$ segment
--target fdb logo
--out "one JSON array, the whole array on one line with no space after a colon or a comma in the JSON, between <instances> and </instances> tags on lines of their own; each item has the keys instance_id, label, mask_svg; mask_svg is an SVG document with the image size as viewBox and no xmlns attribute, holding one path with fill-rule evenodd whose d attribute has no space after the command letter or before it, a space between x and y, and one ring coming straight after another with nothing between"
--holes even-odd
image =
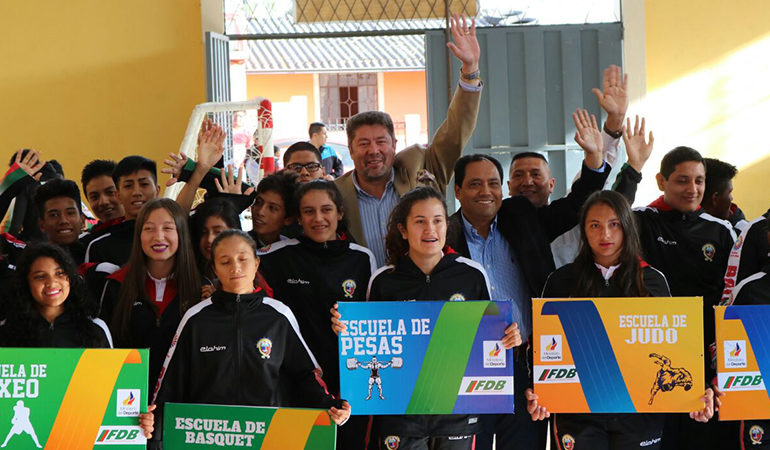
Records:
<instances>
[{"instance_id":1,"label":"fdb logo","mask_svg":"<svg viewBox=\"0 0 770 450\"><path fill-rule=\"evenodd\" d=\"M140 426L101 426L94 445L123 444L121 445L132 444L142 444L146 443L146 439L142 433Z\"/></svg>"},{"instance_id":2,"label":"fdb logo","mask_svg":"<svg viewBox=\"0 0 770 450\"><path fill-rule=\"evenodd\" d=\"M535 366L535 383L578 383L580 382L575 365L563 366L539 366Z\"/></svg>"},{"instance_id":3,"label":"fdb logo","mask_svg":"<svg viewBox=\"0 0 770 450\"><path fill-rule=\"evenodd\" d=\"M746 340L727 340L723 342L724 350L724 362L725 368L747 368L747 361Z\"/></svg>"},{"instance_id":4,"label":"fdb logo","mask_svg":"<svg viewBox=\"0 0 770 450\"><path fill-rule=\"evenodd\" d=\"M116 408L116 417L138 417L140 412L140 389L117 389Z\"/></svg>"},{"instance_id":5,"label":"fdb logo","mask_svg":"<svg viewBox=\"0 0 770 450\"><path fill-rule=\"evenodd\" d=\"M544 362L558 361L562 361L563 356L562 345L562 335L542 335L540 338L540 360Z\"/></svg>"},{"instance_id":6,"label":"fdb logo","mask_svg":"<svg viewBox=\"0 0 770 450\"><path fill-rule=\"evenodd\" d=\"M501 341L483 341L483 368L505 368L507 363L506 360L506 352Z\"/></svg>"},{"instance_id":7,"label":"fdb logo","mask_svg":"<svg viewBox=\"0 0 770 450\"><path fill-rule=\"evenodd\" d=\"M722 373L718 374L718 383L722 391L758 391L765 390L765 387L762 376L759 372L734 372L730 373Z\"/></svg>"},{"instance_id":8,"label":"fdb logo","mask_svg":"<svg viewBox=\"0 0 770 450\"><path fill-rule=\"evenodd\" d=\"M513 377L463 377L458 395L513 395Z\"/></svg>"}]
</instances>

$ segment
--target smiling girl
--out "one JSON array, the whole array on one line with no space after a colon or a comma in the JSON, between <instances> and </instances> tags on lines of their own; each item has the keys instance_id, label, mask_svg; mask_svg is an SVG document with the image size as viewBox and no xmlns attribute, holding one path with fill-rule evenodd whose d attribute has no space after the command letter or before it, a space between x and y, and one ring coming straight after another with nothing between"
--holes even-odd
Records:
<instances>
[{"instance_id":1,"label":"smiling girl","mask_svg":"<svg viewBox=\"0 0 770 450\"><path fill-rule=\"evenodd\" d=\"M151 387L155 383L175 330L185 311L200 300L201 284L196 266L185 214L175 201L165 198L159 198L146 203L137 217L130 259L125 266L108 277L101 307L101 316L111 318L110 326L118 347L150 348L150 364L149 379Z\"/></svg>"},{"instance_id":2,"label":"smiling girl","mask_svg":"<svg viewBox=\"0 0 770 450\"><path fill-rule=\"evenodd\" d=\"M9 317L0 329L0 345L7 347L74 347L111 348L111 337L106 325L99 319L92 319L92 304L88 301L83 281L77 273L77 267L68 254L59 246L46 243L27 247L20 256L16 270L17 295L12 297Z\"/></svg>"},{"instance_id":3,"label":"smiling girl","mask_svg":"<svg viewBox=\"0 0 770 450\"><path fill-rule=\"evenodd\" d=\"M260 250L261 263L260 271L274 292L274 297L290 307L297 319L301 333L307 340L309 348L317 358L330 391L335 394L339 393L338 343L336 336L329 327L329 310L338 300L353 301L365 301L367 283L375 268L374 256L368 249L344 239L344 233L339 233L343 227L344 213L341 194L333 181L313 180L299 187L295 200L299 207L299 221L303 233L299 238L281 241ZM368 417L356 416L340 432L338 438L338 448L363 448Z\"/></svg>"},{"instance_id":4,"label":"smiling girl","mask_svg":"<svg viewBox=\"0 0 770 450\"><path fill-rule=\"evenodd\" d=\"M374 301L435 300L446 299L456 301L489 299L489 286L486 273L478 263L460 256L445 245L447 224L447 213L443 196L431 187L419 187L403 195L390 215L386 243L389 265L383 267L374 273L369 283L368 300ZM381 448L390 448L394 442L401 448L432 450L436 449L469 450L475 446L475 434L479 431L477 415L411 415L407 416L377 416L374 428L375 438ZM506 349L520 345L522 340L516 323L506 329L502 342ZM344 330L340 315L336 308L331 310L333 331L338 332Z\"/></svg>"}]
</instances>

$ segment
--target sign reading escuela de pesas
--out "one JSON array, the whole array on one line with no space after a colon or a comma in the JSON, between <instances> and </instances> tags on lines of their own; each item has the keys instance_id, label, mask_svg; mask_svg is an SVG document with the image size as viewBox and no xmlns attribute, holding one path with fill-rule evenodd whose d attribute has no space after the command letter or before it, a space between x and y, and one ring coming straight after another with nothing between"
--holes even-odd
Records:
<instances>
[{"instance_id":1,"label":"sign reading escuela de pesas","mask_svg":"<svg viewBox=\"0 0 770 450\"><path fill-rule=\"evenodd\" d=\"M702 301L700 297L644 297L640 298L548 299L533 299L533 336L534 384L539 403L552 412L573 413L689 412L703 408L700 398L705 388L703 358L703 324Z\"/></svg>"},{"instance_id":2,"label":"sign reading escuela de pesas","mask_svg":"<svg viewBox=\"0 0 770 450\"><path fill-rule=\"evenodd\" d=\"M336 427L325 410L313 409L191 404L167 403L164 408L163 443L165 449L202 449L245 448L269 450L331 450L335 449Z\"/></svg>"},{"instance_id":3,"label":"sign reading escuela de pesas","mask_svg":"<svg viewBox=\"0 0 770 450\"><path fill-rule=\"evenodd\" d=\"M504 350L502 342L505 328L512 322L511 303L504 301L389 301L385 302L339 302L339 310L348 330L339 335L339 353L341 397L351 403L353 415L508 413L513 412L513 350Z\"/></svg>"},{"instance_id":4,"label":"sign reading escuela de pesas","mask_svg":"<svg viewBox=\"0 0 770 450\"><path fill-rule=\"evenodd\" d=\"M737 420L770 419L770 395L764 382L764 375L770 373L770 305L716 306L716 340L718 388L726 394L722 399L719 415L719 420Z\"/></svg>"},{"instance_id":5,"label":"sign reading escuela de pesas","mask_svg":"<svg viewBox=\"0 0 770 450\"><path fill-rule=\"evenodd\" d=\"M100 448L106 446L118 446L122 449L144 449L146 440L138 424L138 415L147 409L148 350L120 349L26 348L0 348L0 446L17 450L44 448Z\"/></svg>"}]
</instances>

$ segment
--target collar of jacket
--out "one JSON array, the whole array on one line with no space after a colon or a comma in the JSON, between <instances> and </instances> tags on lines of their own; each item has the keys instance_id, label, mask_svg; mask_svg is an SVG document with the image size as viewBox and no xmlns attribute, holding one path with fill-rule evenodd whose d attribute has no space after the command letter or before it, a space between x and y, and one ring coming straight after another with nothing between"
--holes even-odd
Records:
<instances>
[{"instance_id":1,"label":"collar of jacket","mask_svg":"<svg viewBox=\"0 0 770 450\"><path fill-rule=\"evenodd\" d=\"M665 202L663 194L661 196L649 204L649 206L658 209L658 210L667 212L676 211L672 206ZM699 205L696 211L698 212L701 210L701 206Z\"/></svg>"},{"instance_id":2,"label":"collar of jacket","mask_svg":"<svg viewBox=\"0 0 770 450\"><path fill-rule=\"evenodd\" d=\"M213 304L229 310L235 308L237 302L247 305L256 305L262 302L262 300L265 296L265 291L261 288L257 288L254 292L246 294L236 294L225 292L221 290L218 290L214 292L211 298Z\"/></svg>"},{"instance_id":3,"label":"collar of jacket","mask_svg":"<svg viewBox=\"0 0 770 450\"><path fill-rule=\"evenodd\" d=\"M441 259L433 269L430 274L427 275L434 276L440 273L454 262L457 258L459 256L451 247L445 246L443 252L444 253ZM400 258L396 267L397 271L417 276L424 277L426 276L422 271L411 259L408 255L405 255Z\"/></svg>"},{"instance_id":4,"label":"collar of jacket","mask_svg":"<svg viewBox=\"0 0 770 450\"><path fill-rule=\"evenodd\" d=\"M60 326L64 324L70 323L74 320L71 313L66 309L59 316L55 318L53 324L47 321L42 315L38 313L36 323L42 328L55 328Z\"/></svg>"},{"instance_id":5,"label":"collar of jacket","mask_svg":"<svg viewBox=\"0 0 770 450\"><path fill-rule=\"evenodd\" d=\"M349 248L349 242L347 241L338 239L336 240L319 243L305 236L299 236L297 239L304 248L312 252L317 252L325 254L333 253L334 254L345 251Z\"/></svg>"}]
</instances>

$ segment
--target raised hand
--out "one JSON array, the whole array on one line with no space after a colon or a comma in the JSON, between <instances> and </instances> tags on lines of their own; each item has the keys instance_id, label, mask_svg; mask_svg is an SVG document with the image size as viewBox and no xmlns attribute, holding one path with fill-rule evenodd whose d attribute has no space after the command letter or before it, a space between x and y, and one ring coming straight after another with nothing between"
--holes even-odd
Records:
<instances>
[{"instance_id":1,"label":"raised hand","mask_svg":"<svg viewBox=\"0 0 770 450\"><path fill-rule=\"evenodd\" d=\"M182 170L186 163L189 157L182 152L178 155L171 153L169 154L169 158L164 160L164 163L167 167L161 169L162 173L168 174L172 177L165 183L167 187L171 186L179 180L177 179L181 176Z\"/></svg>"},{"instance_id":2,"label":"raised hand","mask_svg":"<svg viewBox=\"0 0 770 450\"><path fill-rule=\"evenodd\" d=\"M33 150L28 151L26 155L22 158L23 150L19 149L16 154L15 161L30 177L32 177L38 182L43 174L38 172L44 167L45 161L39 158L40 152Z\"/></svg>"},{"instance_id":3,"label":"raised hand","mask_svg":"<svg viewBox=\"0 0 770 450\"><path fill-rule=\"evenodd\" d=\"M652 152L654 140L652 131L649 132L649 139L645 139L645 120L642 116L640 123L640 118L637 114L634 126L632 129L630 118L627 119L627 125L623 127L622 134L627 154L628 159L627 163L638 172L641 172L644 165L649 158Z\"/></svg>"},{"instance_id":4,"label":"raised hand","mask_svg":"<svg viewBox=\"0 0 770 450\"><path fill-rule=\"evenodd\" d=\"M479 70L480 49L476 35L475 19L470 19L470 25L469 27L465 17L454 14L450 21L450 28L453 42L446 43L448 47L452 52L462 63L461 71L465 74L469 74Z\"/></svg>"},{"instance_id":5,"label":"raised hand","mask_svg":"<svg viewBox=\"0 0 770 450\"><path fill-rule=\"evenodd\" d=\"M606 123L607 128L611 131L620 131L629 104L628 83L628 74L623 75L620 67L615 65L611 65L604 71L603 78L603 91L596 88L592 89L598 100L600 105L608 115Z\"/></svg>"},{"instance_id":6,"label":"raised hand","mask_svg":"<svg viewBox=\"0 0 770 450\"><path fill-rule=\"evenodd\" d=\"M209 126L205 131L202 129L198 139L198 148L197 163L206 171L213 167L222 157L224 150L223 144L226 136L225 131L219 125L209 122Z\"/></svg>"},{"instance_id":7,"label":"raised hand","mask_svg":"<svg viewBox=\"0 0 770 450\"><path fill-rule=\"evenodd\" d=\"M598 169L602 167L603 163L603 140L594 115L590 114L585 110L581 109L577 109L572 115L573 120L576 127L575 140L585 152L585 162L588 167L594 169Z\"/></svg>"},{"instance_id":8,"label":"raised hand","mask_svg":"<svg viewBox=\"0 0 770 450\"><path fill-rule=\"evenodd\" d=\"M216 187L219 193L241 194L241 187L243 176L243 166L239 167L238 172L237 179L234 179L234 168L232 165L228 165L228 169L220 172L221 184L219 179L215 179ZM249 195L255 190L252 186L244 192L244 195Z\"/></svg>"}]
</instances>

